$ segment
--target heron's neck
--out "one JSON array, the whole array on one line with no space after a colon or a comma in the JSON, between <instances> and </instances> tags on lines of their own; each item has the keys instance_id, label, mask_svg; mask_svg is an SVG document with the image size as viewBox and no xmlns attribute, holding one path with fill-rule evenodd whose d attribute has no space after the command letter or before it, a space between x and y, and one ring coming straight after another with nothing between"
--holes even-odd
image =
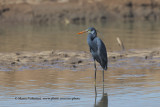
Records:
<instances>
[{"instance_id":1,"label":"heron's neck","mask_svg":"<svg viewBox=\"0 0 160 107\"><path fill-rule=\"evenodd\" d=\"M94 34L89 33L88 35L88 39L93 40L95 40L93 39L97 37L97 35L96 37L97 33L92 33Z\"/></svg>"}]
</instances>

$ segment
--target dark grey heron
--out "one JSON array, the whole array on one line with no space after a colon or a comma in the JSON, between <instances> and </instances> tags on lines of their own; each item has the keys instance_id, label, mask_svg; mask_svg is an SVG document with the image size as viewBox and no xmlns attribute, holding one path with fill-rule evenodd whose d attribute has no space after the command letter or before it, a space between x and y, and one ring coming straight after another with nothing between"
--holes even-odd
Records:
<instances>
[{"instance_id":1,"label":"dark grey heron","mask_svg":"<svg viewBox=\"0 0 160 107\"><path fill-rule=\"evenodd\" d=\"M97 36L97 32L95 28L91 27L89 28L84 31L77 33L78 34L82 34L86 32L88 33L87 41L90 49L90 51L92 55L94 61L95 73L95 84L96 82L96 71L97 71L95 59L99 64L100 62L100 64L103 69L103 84L104 82L104 70L107 70L108 62L107 53L106 48L102 40L98 37Z\"/></svg>"}]
</instances>

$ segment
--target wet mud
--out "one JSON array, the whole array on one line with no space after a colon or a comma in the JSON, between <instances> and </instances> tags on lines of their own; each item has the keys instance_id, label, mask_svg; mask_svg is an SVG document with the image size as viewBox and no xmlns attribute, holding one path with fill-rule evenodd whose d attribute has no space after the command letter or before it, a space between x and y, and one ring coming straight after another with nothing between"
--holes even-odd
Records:
<instances>
[{"instance_id":1,"label":"wet mud","mask_svg":"<svg viewBox=\"0 0 160 107\"><path fill-rule=\"evenodd\" d=\"M0 71L18 71L40 69L54 69L67 70L65 69L72 70L82 70L87 69L89 68L94 69L92 56L91 56L89 52L77 51L57 51L51 50L51 51L31 52L26 52L6 53L0 53ZM149 69L151 68L158 69L160 68L160 48L155 48L157 49L134 50L130 50L121 52L108 52L109 65L108 63L109 68L117 68L130 69L135 68L140 69L144 68ZM101 68L99 64L98 65L98 69L101 70Z\"/></svg>"}]
</instances>

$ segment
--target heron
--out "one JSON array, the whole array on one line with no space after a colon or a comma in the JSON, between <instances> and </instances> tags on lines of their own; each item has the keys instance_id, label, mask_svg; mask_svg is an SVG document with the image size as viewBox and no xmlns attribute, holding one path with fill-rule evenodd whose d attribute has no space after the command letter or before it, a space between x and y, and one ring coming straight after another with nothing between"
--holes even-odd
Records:
<instances>
[{"instance_id":1,"label":"heron","mask_svg":"<svg viewBox=\"0 0 160 107\"><path fill-rule=\"evenodd\" d=\"M92 55L94 61L95 75L95 85L96 83L96 72L97 70L96 65L96 61L100 64L103 69L102 73L103 79L103 84L104 82L104 70L107 70L108 66L107 50L106 49L105 45L101 39L97 36L97 32L95 28L93 27L89 27L89 28L85 30L78 33L77 34L89 33L88 34L87 41L89 46L90 52Z\"/></svg>"}]
</instances>

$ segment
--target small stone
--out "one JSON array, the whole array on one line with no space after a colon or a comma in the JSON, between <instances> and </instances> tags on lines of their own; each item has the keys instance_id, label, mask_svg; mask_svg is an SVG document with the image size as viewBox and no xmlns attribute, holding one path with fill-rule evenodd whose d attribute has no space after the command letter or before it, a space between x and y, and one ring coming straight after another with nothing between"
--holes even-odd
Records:
<instances>
[{"instance_id":1,"label":"small stone","mask_svg":"<svg viewBox=\"0 0 160 107\"><path fill-rule=\"evenodd\" d=\"M78 64L83 62L81 61L83 60L80 60L79 59Z\"/></svg>"},{"instance_id":2,"label":"small stone","mask_svg":"<svg viewBox=\"0 0 160 107\"><path fill-rule=\"evenodd\" d=\"M148 59L148 56L145 56L145 59Z\"/></svg>"},{"instance_id":3,"label":"small stone","mask_svg":"<svg viewBox=\"0 0 160 107\"><path fill-rule=\"evenodd\" d=\"M66 54L64 54L64 57L68 57L68 55Z\"/></svg>"},{"instance_id":4,"label":"small stone","mask_svg":"<svg viewBox=\"0 0 160 107\"><path fill-rule=\"evenodd\" d=\"M20 62L20 60L18 58L16 61Z\"/></svg>"},{"instance_id":5,"label":"small stone","mask_svg":"<svg viewBox=\"0 0 160 107\"><path fill-rule=\"evenodd\" d=\"M17 63L15 62L11 62L11 65L15 65Z\"/></svg>"},{"instance_id":6,"label":"small stone","mask_svg":"<svg viewBox=\"0 0 160 107\"><path fill-rule=\"evenodd\" d=\"M49 60L44 60L44 62L47 62Z\"/></svg>"}]
</instances>

